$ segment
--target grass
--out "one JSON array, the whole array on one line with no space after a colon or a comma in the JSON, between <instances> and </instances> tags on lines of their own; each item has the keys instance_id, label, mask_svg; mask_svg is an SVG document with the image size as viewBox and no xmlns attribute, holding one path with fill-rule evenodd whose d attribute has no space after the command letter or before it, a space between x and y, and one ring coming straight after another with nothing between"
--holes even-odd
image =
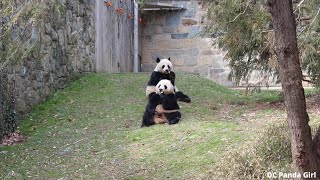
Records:
<instances>
[{"instance_id":1,"label":"grass","mask_svg":"<svg viewBox=\"0 0 320 180\"><path fill-rule=\"evenodd\" d=\"M179 179L196 178L200 173L205 175L223 155L227 151L247 140L248 132L241 131L242 125L236 120L230 120L220 115L226 106L231 105L237 107L236 112L230 113L233 118L240 117L246 112L246 108L253 108L256 102L280 101L279 92L265 92L243 97L242 92L228 89L197 75L178 73L176 82L179 89L191 97L192 104L180 103L183 118L182 122L176 125L158 125L146 128L140 128L142 117L147 100L145 96L145 86L149 77L148 72L140 74L90 74L76 81L63 90L56 93L47 101L37 106L21 124L18 129L29 138L26 143L8 147L0 147L0 179L108 179L162 179L166 178ZM256 115L258 119L262 119L269 115L270 111Z\"/></svg>"}]
</instances>

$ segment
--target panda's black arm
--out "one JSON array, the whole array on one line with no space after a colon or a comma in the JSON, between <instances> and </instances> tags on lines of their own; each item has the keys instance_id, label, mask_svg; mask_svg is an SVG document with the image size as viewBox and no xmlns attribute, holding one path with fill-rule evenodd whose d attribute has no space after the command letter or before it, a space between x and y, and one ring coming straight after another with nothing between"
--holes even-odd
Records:
<instances>
[{"instance_id":1,"label":"panda's black arm","mask_svg":"<svg viewBox=\"0 0 320 180\"><path fill-rule=\"evenodd\" d=\"M176 76L174 72L172 70L169 75L169 78L172 84L175 85L175 80Z\"/></svg>"},{"instance_id":2,"label":"panda's black arm","mask_svg":"<svg viewBox=\"0 0 320 180\"><path fill-rule=\"evenodd\" d=\"M176 92L176 97L178 101L186 102L187 103L191 103L191 99L186 95L182 92L181 91L177 91L179 92Z\"/></svg>"},{"instance_id":3,"label":"panda's black arm","mask_svg":"<svg viewBox=\"0 0 320 180\"><path fill-rule=\"evenodd\" d=\"M149 100L148 105L147 104L148 110L149 112L154 114L155 112L155 110L156 106L160 104L161 102L161 98L159 94L153 93L151 94L153 95L149 94L152 96L149 96Z\"/></svg>"},{"instance_id":4,"label":"panda's black arm","mask_svg":"<svg viewBox=\"0 0 320 180\"><path fill-rule=\"evenodd\" d=\"M165 110L169 110L180 109L178 104L177 101L176 95L174 94L167 95L161 94L161 103L162 105Z\"/></svg>"},{"instance_id":5,"label":"panda's black arm","mask_svg":"<svg viewBox=\"0 0 320 180\"><path fill-rule=\"evenodd\" d=\"M157 84L160 80L161 79L160 74L159 72L153 71L153 72L150 77L150 79L147 85L148 85L151 86L149 85L153 86L157 85Z\"/></svg>"}]
</instances>

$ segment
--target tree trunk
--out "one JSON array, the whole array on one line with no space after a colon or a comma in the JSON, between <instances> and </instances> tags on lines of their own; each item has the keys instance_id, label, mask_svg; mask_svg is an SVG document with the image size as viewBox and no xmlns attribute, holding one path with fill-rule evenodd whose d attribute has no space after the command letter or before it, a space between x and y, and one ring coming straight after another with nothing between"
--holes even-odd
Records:
<instances>
[{"instance_id":1,"label":"tree trunk","mask_svg":"<svg viewBox=\"0 0 320 180\"><path fill-rule=\"evenodd\" d=\"M301 173L301 175L305 172L317 172L317 175L320 176L320 166L317 166L318 162L316 152L314 151L310 126L308 125L309 119L306 109L306 104L304 92L302 85L302 74L300 66L299 55L296 34L296 27L291 0L268 0L268 4L271 13L275 37L275 48L280 70L280 77L286 105L287 117L291 138L291 147L293 163L293 169L297 172Z\"/></svg>"}]
</instances>

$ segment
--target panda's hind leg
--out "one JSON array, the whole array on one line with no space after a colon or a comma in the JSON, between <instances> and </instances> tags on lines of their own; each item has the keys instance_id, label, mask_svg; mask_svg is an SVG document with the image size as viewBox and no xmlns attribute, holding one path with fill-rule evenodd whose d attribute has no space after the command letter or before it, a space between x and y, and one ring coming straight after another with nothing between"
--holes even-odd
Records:
<instances>
[{"instance_id":1,"label":"panda's hind leg","mask_svg":"<svg viewBox=\"0 0 320 180\"><path fill-rule=\"evenodd\" d=\"M141 122L141 127L147 127L155 124L153 120L153 115L155 114L151 112L146 109L146 111L144 113L142 123Z\"/></svg>"},{"instance_id":2,"label":"panda's hind leg","mask_svg":"<svg viewBox=\"0 0 320 180\"><path fill-rule=\"evenodd\" d=\"M154 120L155 110L158 104L159 106L160 102L160 95L158 95L154 93L153 93L148 97L150 97L149 101L147 105L144 113L141 127L143 127L153 125L155 124Z\"/></svg>"},{"instance_id":3,"label":"panda's hind leg","mask_svg":"<svg viewBox=\"0 0 320 180\"><path fill-rule=\"evenodd\" d=\"M181 113L179 112L173 112L175 113L166 114L167 118L169 124L174 124L178 123L181 119Z\"/></svg>"}]
</instances>

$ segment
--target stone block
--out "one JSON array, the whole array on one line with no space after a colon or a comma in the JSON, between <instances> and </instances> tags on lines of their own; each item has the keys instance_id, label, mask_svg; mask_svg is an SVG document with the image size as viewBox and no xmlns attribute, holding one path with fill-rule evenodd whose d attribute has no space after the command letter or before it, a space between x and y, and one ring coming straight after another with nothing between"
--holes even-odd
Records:
<instances>
[{"instance_id":1,"label":"stone block","mask_svg":"<svg viewBox=\"0 0 320 180\"><path fill-rule=\"evenodd\" d=\"M151 51L151 58L149 57L150 58L150 62L154 62L152 61L158 58L163 58L164 56L156 52ZM171 56L167 56L165 57L169 57Z\"/></svg>"},{"instance_id":2,"label":"stone block","mask_svg":"<svg viewBox=\"0 0 320 180\"><path fill-rule=\"evenodd\" d=\"M180 26L182 21L181 20L181 15L178 13L170 13L170 15L166 16L166 21L165 25L170 27L174 26L175 27Z\"/></svg>"},{"instance_id":3,"label":"stone block","mask_svg":"<svg viewBox=\"0 0 320 180\"><path fill-rule=\"evenodd\" d=\"M198 46L198 44L197 40L193 39L171 39L169 40L159 40L159 41L148 44L146 47L150 47L150 49L157 49L161 50L170 49L190 49Z\"/></svg>"},{"instance_id":4,"label":"stone block","mask_svg":"<svg viewBox=\"0 0 320 180\"><path fill-rule=\"evenodd\" d=\"M198 56L199 54L199 49L197 48L193 48L189 50L191 50L191 56Z\"/></svg>"},{"instance_id":5,"label":"stone block","mask_svg":"<svg viewBox=\"0 0 320 180\"><path fill-rule=\"evenodd\" d=\"M19 75L20 75L21 78L25 78L27 75L27 68L25 66L21 66Z\"/></svg>"},{"instance_id":6,"label":"stone block","mask_svg":"<svg viewBox=\"0 0 320 180\"><path fill-rule=\"evenodd\" d=\"M171 49L155 50L151 50L151 53L153 53L159 56L159 55L165 57L177 57L175 58L184 57L191 57L198 56L199 52L199 49L197 48L192 48L190 49Z\"/></svg>"},{"instance_id":7,"label":"stone block","mask_svg":"<svg viewBox=\"0 0 320 180\"><path fill-rule=\"evenodd\" d=\"M142 33L144 34L142 35L149 35L160 34L164 32L163 26L155 24L156 25L149 25L144 27L146 28L144 28ZM172 26L171 28L173 28Z\"/></svg>"},{"instance_id":8,"label":"stone block","mask_svg":"<svg viewBox=\"0 0 320 180\"><path fill-rule=\"evenodd\" d=\"M174 67L177 66L181 66L185 65L185 58L171 58L171 62L173 63Z\"/></svg>"},{"instance_id":9,"label":"stone block","mask_svg":"<svg viewBox=\"0 0 320 180\"><path fill-rule=\"evenodd\" d=\"M81 17L77 17L77 29L79 30L83 30L84 29L84 25L83 18Z\"/></svg>"},{"instance_id":10,"label":"stone block","mask_svg":"<svg viewBox=\"0 0 320 180\"><path fill-rule=\"evenodd\" d=\"M22 26L21 28L20 26L20 38L22 41L26 41L27 40L26 33L26 27Z\"/></svg>"},{"instance_id":11,"label":"stone block","mask_svg":"<svg viewBox=\"0 0 320 180\"><path fill-rule=\"evenodd\" d=\"M68 41L66 42L70 45L76 45L79 39L79 35L77 31L76 31L72 33L68 36Z\"/></svg>"},{"instance_id":12,"label":"stone block","mask_svg":"<svg viewBox=\"0 0 320 180\"><path fill-rule=\"evenodd\" d=\"M203 27L201 26L189 26L188 29L189 34L189 38L200 37L202 35Z\"/></svg>"},{"instance_id":13,"label":"stone block","mask_svg":"<svg viewBox=\"0 0 320 180\"><path fill-rule=\"evenodd\" d=\"M221 50L217 49L204 49L200 51L200 55L206 55L204 56L209 55L217 55L221 54Z\"/></svg>"},{"instance_id":14,"label":"stone block","mask_svg":"<svg viewBox=\"0 0 320 180\"><path fill-rule=\"evenodd\" d=\"M52 28L50 23L46 23L44 27L45 27L45 33L49 35L50 35L53 29Z\"/></svg>"},{"instance_id":15,"label":"stone block","mask_svg":"<svg viewBox=\"0 0 320 180\"><path fill-rule=\"evenodd\" d=\"M67 84L67 79L65 78L59 78L57 82L57 86L59 89L63 89Z\"/></svg>"},{"instance_id":16,"label":"stone block","mask_svg":"<svg viewBox=\"0 0 320 180\"><path fill-rule=\"evenodd\" d=\"M67 10L66 13L65 17L67 22L69 22L73 21L72 16L72 11L71 10Z\"/></svg>"},{"instance_id":17,"label":"stone block","mask_svg":"<svg viewBox=\"0 0 320 180\"><path fill-rule=\"evenodd\" d=\"M18 114L22 114L26 112L29 112L31 110L31 106L27 105L26 102L25 96L21 96L23 97L17 97L16 100L16 104L15 102L16 108L16 110Z\"/></svg>"},{"instance_id":18,"label":"stone block","mask_svg":"<svg viewBox=\"0 0 320 180\"><path fill-rule=\"evenodd\" d=\"M185 65L186 66L193 66L197 65L197 60L199 59L195 56L191 56L193 57L186 57L185 62L184 66Z\"/></svg>"},{"instance_id":19,"label":"stone block","mask_svg":"<svg viewBox=\"0 0 320 180\"><path fill-rule=\"evenodd\" d=\"M44 47L49 47L49 49L52 43L52 39L51 36L47 35L44 35L42 38L42 43L46 46Z\"/></svg>"},{"instance_id":20,"label":"stone block","mask_svg":"<svg viewBox=\"0 0 320 180\"><path fill-rule=\"evenodd\" d=\"M216 46L214 44L212 39L210 38L198 38L199 44L200 44L202 49L209 49L216 48Z\"/></svg>"},{"instance_id":21,"label":"stone block","mask_svg":"<svg viewBox=\"0 0 320 180\"><path fill-rule=\"evenodd\" d=\"M208 74L208 70L210 67L210 65L196 65L198 66L194 67L194 72L200 74L201 75L205 75L203 74L207 75Z\"/></svg>"},{"instance_id":22,"label":"stone block","mask_svg":"<svg viewBox=\"0 0 320 180\"><path fill-rule=\"evenodd\" d=\"M182 25L188 26L192 25L196 25L197 24L197 20L192 19L188 18L183 18L182 21Z\"/></svg>"},{"instance_id":23,"label":"stone block","mask_svg":"<svg viewBox=\"0 0 320 180\"><path fill-rule=\"evenodd\" d=\"M213 68L209 69L209 78L212 79L218 83L224 86L233 86L235 85L234 82L228 80L228 76L230 72L230 69L216 69Z\"/></svg>"},{"instance_id":24,"label":"stone block","mask_svg":"<svg viewBox=\"0 0 320 180\"><path fill-rule=\"evenodd\" d=\"M157 43L159 41L163 40L167 40L171 39L171 35L169 34L156 34L152 36L151 37L151 42L153 43Z\"/></svg>"},{"instance_id":25,"label":"stone block","mask_svg":"<svg viewBox=\"0 0 320 180\"><path fill-rule=\"evenodd\" d=\"M194 67L192 66L176 66L174 70L176 72L186 72L193 73L194 71Z\"/></svg>"},{"instance_id":26,"label":"stone block","mask_svg":"<svg viewBox=\"0 0 320 180\"><path fill-rule=\"evenodd\" d=\"M43 71L39 70L37 70L36 75L36 81L38 82L42 82L43 80Z\"/></svg>"},{"instance_id":27,"label":"stone block","mask_svg":"<svg viewBox=\"0 0 320 180\"><path fill-rule=\"evenodd\" d=\"M78 4L78 16L83 17L85 14L85 8L83 4Z\"/></svg>"},{"instance_id":28,"label":"stone block","mask_svg":"<svg viewBox=\"0 0 320 180\"><path fill-rule=\"evenodd\" d=\"M209 55L204 55L206 56L202 55L200 57L199 55L198 62L197 64L200 65L212 65L213 63L213 57Z\"/></svg>"},{"instance_id":29,"label":"stone block","mask_svg":"<svg viewBox=\"0 0 320 180\"><path fill-rule=\"evenodd\" d=\"M13 24L12 27L12 40L14 41L18 41L19 39L19 28L17 24Z\"/></svg>"},{"instance_id":30,"label":"stone block","mask_svg":"<svg viewBox=\"0 0 320 180\"><path fill-rule=\"evenodd\" d=\"M4 26L5 25L10 21L10 18L7 16L1 18L1 22Z\"/></svg>"},{"instance_id":31,"label":"stone block","mask_svg":"<svg viewBox=\"0 0 320 180\"><path fill-rule=\"evenodd\" d=\"M186 9L188 9L188 1L171 1L173 6L180 7Z\"/></svg>"},{"instance_id":32,"label":"stone block","mask_svg":"<svg viewBox=\"0 0 320 180\"><path fill-rule=\"evenodd\" d=\"M171 38L174 39L187 39L189 37L189 33L177 33L175 34L171 34Z\"/></svg>"},{"instance_id":33,"label":"stone block","mask_svg":"<svg viewBox=\"0 0 320 180\"><path fill-rule=\"evenodd\" d=\"M228 68L229 64L228 66L228 61L224 59L224 56L222 55L214 55L213 58L214 58L213 61L213 68Z\"/></svg>"},{"instance_id":34,"label":"stone block","mask_svg":"<svg viewBox=\"0 0 320 180\"><path fill-rule=\"evenodd\" d=\"M61 46L63 46L65 42L65 38L64 33L62 29L61 28L58 32L59 44Z\"/></svg>"},{"instance_id":35,"label":"stone block","mask_svg":"<svg viewBox=\"0 0 320 180\"><path fill-rule=\"evenodd\" d=\"M144 72L152 72L154 69L156 65L154 64L141 64L141 71Z\"/></svg>"},{"instance_id":36,"label":"stone block","mask_svg":"<svg viewBox=\"0 0 320 180\"><path fill-rule=\"evenodd\" d=\"M209 70L209 73L212 74L220 74L224 72L225 72L226 69L221 69L223 68L219 69L217 69L213 68Z\"/></svg>"},{"instance_id":37,"label":"stone block","mask_svg":"<svg viewBox=\"0 0 320 180\"><path fill-rule=\"evenodd\" d=\"M177 27L165 26L166 27L162 27L163 34L164 33L172 33L177 32Z\"/></svg>"},{"instance_id":38,"label":"stone block","mask_svg":"<svg viewBox=\"0 0 320 180\"><path fill-rule=\"evenodd\" d=\"M32 25L31 35L31 39L30 37L31 43L37 42L36 41L38 37L38 28L34 25L33 27Z\"/></svg>"},{"instance_id":39,"label":"stone block","mask_svg":"<svg viewBox=\"0 0 320 180\"><path fill-rule=\"evenodd\" d=\"M194 18L196 14L196 9L187 9L189 10L185 11L184 17L189 18Z\"/></svg>"},{"instance_id":40,"label":"stone block","mask_svg":"<svg viewBox=\"0 0 320 180\"><path fill-rule=\"evenodd\" d=\"M53 30L51 35L52 41L58 41L59 38L57 33L55 33L57 32Z\"/></svg>"},{"instance_id":41,"label":"stone block","mask_svg":"<svg viewBox=\"0 0 320 180\"><path fill-rule=\"evenodd\" d=\"M199 6L196 1L191 1L186 5L188 5L187 10L184 15L184 17L193 18L195 17L197 12L199 8L197 7Z\"/></svg>"}]
</instances>

